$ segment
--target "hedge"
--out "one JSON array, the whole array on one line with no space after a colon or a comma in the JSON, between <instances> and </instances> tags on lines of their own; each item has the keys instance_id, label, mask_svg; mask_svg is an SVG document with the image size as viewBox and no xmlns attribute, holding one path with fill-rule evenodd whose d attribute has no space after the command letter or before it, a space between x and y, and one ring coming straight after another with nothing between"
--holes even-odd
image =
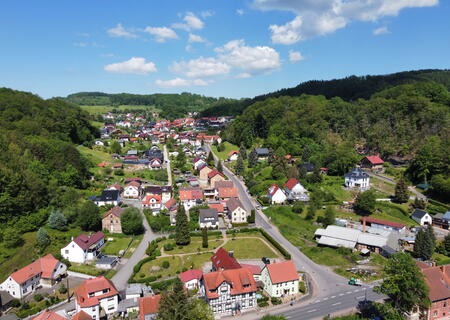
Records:
<instances>
[{"instance_id":1,"label":"hedge","mask_svg":"<svg viewBox=\"0 0 450 320\"><path fill-rule=\"evenodd\" d=\"M177 278L173 278L173 279L164 280L157 282L150 283L153 290L155 293L163 291L173 284L176 279Z\"/></svg>"},{"instance_id":2,"label":"hedge","mask_svg":"<svg viewBox=\"0 0 450 320\"><path fill-rule=\"evenodd\" d=\"M220 231L209 231L207 232L208 236L215 236L222 235L222 232ZM203 236L202 232L191 232L190 235L192 237L201 237Z\"/></svg>"}]
</instances>

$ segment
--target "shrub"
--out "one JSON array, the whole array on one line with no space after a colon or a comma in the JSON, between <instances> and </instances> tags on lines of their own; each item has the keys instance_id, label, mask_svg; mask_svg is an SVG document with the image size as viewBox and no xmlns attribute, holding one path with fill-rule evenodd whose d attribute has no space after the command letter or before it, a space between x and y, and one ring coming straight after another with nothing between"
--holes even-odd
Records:
<instances>
[{"instance_id":1,"label":"shrub","mask_svg":"<svg viewBox=\"0 0 450 320\"><path fill-rule=\"evenodd\" d=\"M20 307L21 303L19 299L13 299L11 302L11 307L16 308Z\"/></svg>"},{"instance_id":2,"label":"shrub","mask_svg":"<svg viewBox=\"0 0 450 320\"><path fill-rule=\"evenodd\" d=\"M43 298L42 294L36 293L38 294L35 294L33 295L33 299L37 302L42 301L43 299Z\"/></svg>"},{"instance_id":3,"label":"shrub","mask_svg":"<svg viewBox=\"0 0 450 320\"><path fill-rule=\"evenodd\" d=\"M274 305L278 305L282 303L281 299L276 297L272 297L271 299L271 303Z\"/></svg>"},{"instance_id":4,"label":"shrub","mask_svg":"<svg viewBox=\"0 0 450 320\"><path fill-rule=\"evenodd\" d=\"M59 289L59 292L62 294L66 294L68 290L66 286L63 284L62 283Z\"/></svg>"},{"instance_id":5,"label":"shrub","mask_svg":"<svg viewBox=\"0 0 450 320\"><path fill-rule=\"evenodd\" d=\"M305 282L301 281L299 283L299 292L304 293L306 293L306 287Z\"/></svg>"},{"instance_id":6,"label":"shrub","mask_svg":"<svg viewBox=\"0 0 450 320\"><path fill-rule=\"evenodd\" d=\"M164 244L164 251L170 251L174 250L175 246L175 244L173 243L168 243Z\"/></svg>"},{"instance_id":7,"label":"shrub","mask_svg":"<svg viewBox=\"0 0 450 320\"><path fill-rule=\"evenodd\" d=\"M263 308L263 307L267 307L269 305L268 302L264 301L260 302L258 302L258 307Z\"/></svg>"},{"instance_id":8,"label":"shrub","mask_svg":"<svg viewBox=\"0 0 450 320\"><path fill-rule=\"evenodd\" d=\"M292 211L295 213L301 214L303 212L304 208L304 204L301 202L295 202L292 208Z\"/></svg>"},{"instance_id":9,"label":"shrub","mask_svg":"<svg viewBox=\"0 0 450 320\"><path fill-rule=\"evenodd\" d=\"M161 266L163 267L161 268L167 269L171 266L170 265L169 261L165 260L166 261L163 261Z\"/></svg>"}]
</instances>

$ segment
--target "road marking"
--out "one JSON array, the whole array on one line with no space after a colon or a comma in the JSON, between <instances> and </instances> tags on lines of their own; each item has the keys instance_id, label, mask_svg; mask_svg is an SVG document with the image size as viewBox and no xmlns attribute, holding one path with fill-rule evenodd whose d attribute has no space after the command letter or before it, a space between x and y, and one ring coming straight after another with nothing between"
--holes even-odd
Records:
<instances>
[{"instance_id":1,"label":"road marking","mask_svg":"<svg viewBox=\"0 0 450 320\"><path fill-rule=\"evenodd\" d=\"M356 297L356 299L361 299L365 297L366 296L358 296L360 297Z\"/></svg>"},{"instance_id":2,"label":"road marking","mask_svg":"<svg viewBox=\"0 0 450 320\"><path fill-rule=\"evenodd\" d=\"M338 302L333 304L331 305L334 306L341 304L341 302Z\"/></svg>"},{"instance_id":3,"label":"road marking","mask_svg":"<svg viewBox=\"0 0 450 320\"><path fill-rule=\"evenodd\" d=\"M306 312L309 313L317 311L317 309L313 309L308 311Z\"/></svg>"},{"instance_id":4,"label":"road marking","mask_svg":"<svg viewBox=\"0 0 450 320\"><path fill-rule=\"evenodd\" d=\"M350 294L351 292L352 291L348 291L347 293L346 291L346 294Z\"/></svg>"},{"instance_id":5,"label":"road marking","mask_svg":"<svg viewBox=\"0 0 450 320\"><path fill-rule=\"evenodd\" d=\"M328 299L328 297L324 298L323 297L323 301L329 300Z\"/></svg>"},{"instance_id":6,"label":"road marking","mask_svg":"<svg viewBox=\"0 0 450 320\"><path fill-rule=\"evenodd\" d=\"M340 296L344 296L346 294L342 293L340 294L338 295Z\"/></svg>"},{"instance_id":7,"label":"road marking","mask_svg":"<svg viewBox=\"0 0 450 320\"><path fill-rule=\"evenodd\" d=\"M314 302L318 303L322 300L319 300L321 299L317 300Z\"/></svg>"},{"instance_id":8,"label":"road marking","mask_svg":"<svg viewBox=\"0 0 450 320\"><path fill-rule=\"evenodd\" d=\"M353 291L356 292L354 293L361 291L358 289Z\"/></svg>"},{"instance_id":9,"label":"road marking","mask_svg":"<svg viewBox=\"0 0 450 320\"><path fill-rule=\"evenodd\" d=\"M332 299L337 297L335 296L331 296Z\"/></svg>"}]
</instances>

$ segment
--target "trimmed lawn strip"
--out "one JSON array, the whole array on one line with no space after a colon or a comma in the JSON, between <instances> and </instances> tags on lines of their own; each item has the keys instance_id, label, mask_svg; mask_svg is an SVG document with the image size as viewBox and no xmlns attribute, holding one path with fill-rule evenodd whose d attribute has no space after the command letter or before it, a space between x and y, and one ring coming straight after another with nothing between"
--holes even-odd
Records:
<instances>
[{"instance_id":1,"label":"trimmed lawn strip","mask_svg":"<svg viewBox=\"0 0 450 320\"><path fill-rule=\"evenodd\" d=\"M119 252L126 249L132 240L132 239L133 238L129 237L124 238L120 237L121 238L116 238L115 237L113 241L107 241L105 245L102 249L103 253L106 255L119 255ZM106 236L106 238L110 238L112 236Z\"/></svg>"},{"instance_id":2,"label":"trimmed lawn strip","mask_svg":"<svg viewBox=\"0 0 450 320\"><path fill-rule=\"evenodd\" d=\"M238 259L261 259L262 257L275 258L280 257L274 253L275 247L272 251L261 239L253 238L240 239L238 238L229 240L224 247L226 250L234 252L234 257Z\"/></svg>"},{"instance_id":3,"label":"trimmed lawn strip","mask_svg":"<svg viewBox=\"0 0 450 320\"><path fill-rule=\"evenodd\" d=\"M190 245L184 246L175 246L173 250L168 251L164 250L164 253L168 255L181 254L195 253L200 252L210 251L214 250L224 243L223 239L214 239L210 236L208 240L208 248L202 248L202 237L192 237ZM161 250L165 244L175 244L175 241L172 239L169 239L159 242L159 249Z\"/></svg>"}]
</instances>

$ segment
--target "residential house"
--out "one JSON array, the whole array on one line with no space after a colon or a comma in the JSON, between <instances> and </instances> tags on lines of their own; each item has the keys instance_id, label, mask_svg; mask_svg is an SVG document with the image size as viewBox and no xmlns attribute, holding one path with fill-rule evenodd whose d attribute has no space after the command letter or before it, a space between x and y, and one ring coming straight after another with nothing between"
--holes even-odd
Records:
<instances>
[{"instance_id":1,"label":"residential house","mask_svg":"<svg viewBox=\"0 0 450 320\"><path fill-rule=\"evenodd\" d=\"M448 211L444 214L440 213L435 214L432 218L432 221L433 225L444 229L449 229L450 221L450 211Z\"/></svg>"},{"instance_id":2,"label":"residential house","mask_svg":"<svg viewBox=\"0 0 450 320\"><path fill-rule=\"evenodd\" d=\"M105 238L103 232L97 232L91 235L82 234L75 238L66 246L61 249L61 254L63 258L76 263L85 263L92 260L96 259L100 252L100 248L105 244Z\"/></svg>"},{"instance_id":3,"label":"residential house","mask_svg":"<svg viewBox=\"0 0 450 320\"><path fill-rule=\"evenodd\" d=\"M431 225L432 223L432 216L427 212L421 209L417 209L417 207L412 213L410 217L415 221L421 225Z\"/></svg>"},{"instance_id":4,"label":"residential house","mask_svg":"<svg viewBox=\"0 0 450 320\"><path fill-rule=\"evenodd\" d=\"M243 223L247 222L247 212L241 202L238 198L231 198L231 199L226 202L226 203L228 210L228 216L232 223Z\"/></svg>"},{"instance_id":5,"label":"residential house","mask_svg":"<svg viewBox=\"0 0 450 320\"><path fill-rule=\"evenodd\" d=\"M207 183L208 179L208 174L214 170L210 167L206 165L207 166L200 166L199 173L199 179L206 183Z\"/></svg>"},{"instance_id":6,"label":"residential house","mask_svg":"<svg viewBox=\"0 0 450 320\"><path fill-rule=\"evenodd\" d=\"M195 170L199 170L199 167L207 165L207 163L202 159L203 158L197 157L193 159L193 169Z\"/></svg>"},{"instance_id":7,"label":"residential house","mask_svg":"<svg viewBox=\"0 0 450 320\"><path fill-rule=\"evenodd\" d=\"M366 225L373 228L377 228L385 230L393 231L402 232L406 231L406 225L401 223L393 222L374 218L370 217L364 217L359 220L361 221L363 225Z\"/></svg>"},{"instance_id":8,"label":"residential house","mask_svg":"<svg viewBox=\"0 0 450 320\"><path fill-rule=\"evenodd\" d=\"M170 200L172 196L172 187L170 186L146 186L144 190L144 194L147 195L160 195L161 197L161 202L164 203Z\"/></svg>"},{"instance_id":9,"label":"residential house","mask_svg":"<svg viewBox=\"0 0 450 320\"><path fill-rule=\"evenodd\" d=\"M348 173L344 175L344 183L345 187L353 189L357 189L362 191L367 190L370 188L370 178L368 174L363 171L359 168L354 168Z\"/></svg>"},{"instance_id":10,"label":"residential house","mask_svg":"<svg viewBox=\"0 0 450 320\"><path fill-rule=\"evenodd\" d=\"M256 307L256 295L257 287L251 271L246 268L237 268L239 269L222 270L209 273L204 275L202 279L201 293L212 310L214 314L221 315L234 315L239 314L243 311L249 310Z\"/></svg>"},{"instance_id":11,"label":"residential house","mask_svg":"<svg viewBox=\"0 0 450 320\"><path fill-rule=\"evenodd\" d=\"M162 162L161 160L157 158L153 158L152 160L151 158L148 165L149 169L154 170L158 170L162 168Z\"/></svg>"},{"instance_id":12,"label":"residential house","mask_svg":"<svg viewBox=\"0 0 450 320\"><path fill-rule=\"evenodd\" d=\"M91 200L98 206L102 206L109 205L118 206L122 201L121 202L120 191L118 190L103 190L101 196L98 197L94 196L89 198L89 200Z\"/></svg>"},{"instance_id":13,"label":"residential house","mask_svg":"<svg viewBox=\"0 0 450 320\"><path fill-rule=\"evenodd\" d=\"M216 209L200 209L199 212L199 224L200 228L203 228L214 229L219 227L218 214Z\"/></svg>"},{"instance_id":14,"label":"residential house","mask_svg":"<svg viewBox=\"0 0 450 320\"><path fill-rule=\"evenodd\" d=\"M179 191L179 198L185 208L185 210L189 210L193 207L201 204L203 200L203 193L202 189L198 188L180 188Z\"/></svg>"},{"instance_id":15,"label":"residential house","mask_svg":"<svg viewBox=\"0 0 450 320\"><path fill-rule=\"evenodd\" d=\"M287 199L287 197L284 191L275 184L272 184L269 188L267 194L267 196L272 204L280 204L284 203Z\"/></svg>"},{"instance_id":16,"label":"residential house","mask_svg":"<svg viewBox=\"0 0 450 320\"><path fill-rule=\"evenodd\" d=\"M50 254L47 255L12 273L4 282L0 284L0 290L8 292L13 298L21 299L25 296L33 292L39 286L50 287L66 275L67 266L56 259Z\"/></svg>"},{"instance_id":17,"label":"residential house","mask_svg":"<svg viewBox=\"0 0 450 320\"><path fill-rule=\"evenodd\" d=\"M161 297L161 295L154 295L156 296L151 296L143 297L139 299L139 320L151 320L155 319L158 312L159 305Z\"/></svg>"},{"instance_id":18,"label":"residential house","mask_svg":"<svg viewBox=\"0 0 450 320\"><path fill-rule=\"evenodd\" d=\"M32 320L67 320L67 318L57 313L52 311L47 310L45 311L44 311L39 314L31 319Z\"/></svg>"},{"instance_id":19,"label":"residential house","mask_svg":"<svg viewBox=\"0 0 450 320\"><path fill-rule=\"evenodd\" d=\"M294 178L291 178L286 182L285 187L285 192L287 196L287 199L291 201L309 201L309 196L307 190L300 184L298 180Z\"/></svg>"},{"instance_id":20,"label":"residential house","mask_svg":"<svg viewBox=\"0 0 450 320\"><path fill-rule=\"evenodd\" d=\"M177 207L178 207L177 201L173 198L171 198L163 204L162 205L162 209L164 209L170 212L174 212L177 211Z\"/></svg>"},{"instance_id":21,"label":"residential house","mask_svg":"<svg viewBox=\"0 0 450 320\"><path fill-rule=\"evenodd\" d=\"M253 151L255 152L258 158L258 159L263 160L267 159L269 157L270 153L270 152L268 148L255 148Z\"/></svg>"},{"instance_id":22,"label":"residential house","mask_svg":"<svg viewBox=\"0 0 450 320\"><path fill-rule=\"evenodd\" d=\"M299 276L295 265L292 260L283 262L267 264L262 268L261 275L261 280L264 284L264 289L270 297L281 297L298 294L299 285Z\"/></svg>"},{"instance_id":23,"label":"residential house","mask_svg":"<svg viewBox=\"0 0 450 320\"><path fill-rule=\"evenodd\" d=\"M143 208L150 209L153 211L153 215L156 215L161 209L162 205L161 196L159 195L146 195L142 201L142 204Z\"/></svg>"},{"instance_id":24,"label":"residential house","mask_svg":"<svg viewBox=\"0 0 450 320\"><path fill-rule=\"evenodd\" d=\"M197 289L200 287L200 283L202 276L203 278L203 274L202 270L192 269L187 271L186 271L179 274L179 277L182 282L187 290L192 290Z\"/></svg>"},{"instance_id":25,"label":"residential house","mask_svg":"<svg viewBox=\"0 0 450 320\"><path fill-rule=\"evenodd\" d=\"M215 184L220 181L225 181L225 176L221 173L215 169L208 173L208 183L211 187L215 188Z\"/></svg>"},{"instance_id":26,"label":"residential house","mask_svg":"<svg viewBox=\"0 0 450 320\"><path fill-rule=\"evenodd\" d=\"M248 264L243 264L242 262L241 266L242 268L246 268L250 270L252 272L253 276L253 277L256 282L261 281L261 275L262 271L260 266L256 265Z\"/></svg>"},{"instance_id":27,"label":"residential house","mask_svg":"<svg viewBox=\"0 0 450 320\"><path fill-rule=\"evenodd\" d=\"M241 266L239 262L235 259L232 252L229 252L223 248L219 248L216 252L210 259L212 263L212 270L216 271L223 270L233 269L237 269L241 268Z\"/></svg>"},{"instance_id":28,"label":"residential house","mask_svg":"<svg viewBox=\"0 0 450 320\"><path fill-rule=\"evenodd\" d=\"M450 264L439 266L431 266L421 262L417 262L417 264L424 276L426 284L429 288L429 299L431 303L427 310L421 310L420 318L428 320L445 320L449 319L450 305Z\"/></svg>"},{"instance_id":29,"label":"residential house","mask_svg":"<svg viewBox=\"0 0 450 320\"><path fill-rule=\"evenodd\" d=\"M378 171L382 171L384 168L384 161L378 156L367 156L361 160L361 167L371 169L369 170L380 172Z\"/></svg>"},{"instance_id":30,"label":"residential house","mask_svg":"<svg viewBox=\"0 0 450 320\"><path fill-rule=\"evenodd\" d=\"M117 184L113 184L107 187L106 190L115 190L119 191L120 194L123 190L122 186L120 184L116 183Z\"/></svg>"},{"instance_id":31,"label":"residential house","mask_svg":"<svg viewBox=\"0 0 450 320\"><path fill-rule=\"evenodd\" d=\"M103 276L98 277L85 280L75 291L75 304L77 312L84 311L95 320L99 320L102 314L111 315L115 313L118 309L119 297L119 292L111 281Z\"/></svg>"},{"instance_id":32,"label":"residential house","mask_svg":"<svg viewBox=\"0 0 450 320\"><path fill-rule=\"evenodd\" d=\"M212 209L216 209L219 215L223 215L225 210L223 202L219 201L208 201L208 207Z\"/></svg>"},{"instance_id":33,"label":"residential house","mask_svg":"<svg viewBox=\"0 0 450 320\"><path fill-rule=\"evenodd\" d=\"M126 288L125 291L125 299L132 299L150 295L154 295L152 288L142 283L129 283Z\"/></svg>"},{"instance_id":34,"label":"residential house","mask_svg":"<svg viewBox=\"0 0 450 320\"><path fill-rule=\"evenodd\" d=\"M238 159L239 155L239 151L237 150L232 150L234 151L230 151L227 155L228 162L229 161L236 161Z\"/></svg>"},{"instance_id":35,"label":"residential house","mask_svg":"<svg viewBox=\"0 0 450 320\"><path fill-rule=\"evenodd\" d=\"M121 216L124 210L125 209L120 207L116 206L111 209L105 213L102 219L102 229L107 231L111 233L122 233L121 222Z\"/></svg>"},{"instance_id":36,"label":"residential house","mask_svg":"<svg viewBox=\"0 0 450 320\"><path fill-rule=\"evenodd\" d=\"M238 190L234 185L232 181L227 180L225 181L219 181L215 182L215 187L214 185L215 191L215 197L220 200L228 200L232 198L236 198L240 195L238 195Z\"/></svg>"},{"instance_id":37,"label":"residential house","mask_svg":"<svg viewBox=\"0 0 450 320\"><path fill-rule=\"evenodd\" d=\"M137 181L132 181L125 185L123 193L123 197L126 198L137 199L140 197L141 193L141 183Z\"/></svg>"},{"instance_id":38,"label":"residential house","mask_svg":"<svg viewBox=\"0 0 450 320\"><path fill-rule=\"evenodd\" d=\"M305 162L298 165L298 167L299 171L303 172L310 173L314 172L315 168L315 165L312 163Z\"/></svg>"}]
</instances>

